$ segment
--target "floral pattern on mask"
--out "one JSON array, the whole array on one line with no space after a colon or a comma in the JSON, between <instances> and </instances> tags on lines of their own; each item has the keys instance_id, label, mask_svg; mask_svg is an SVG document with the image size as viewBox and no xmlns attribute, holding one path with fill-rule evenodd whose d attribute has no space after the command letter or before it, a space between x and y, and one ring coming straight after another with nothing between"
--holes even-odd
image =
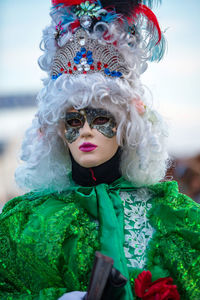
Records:
<instances>
[{"instance_id":1,"label":"floral pattern on mask","mask_svg":"<svg viewBox=\"0 0 200 300\"><path fill-rule=\"evenodd\" d=\"M76 112L67 112L65 118L65 136L66 140L70 143L73 143L80 135L80 129L84 127L85 122L87 121L91 129L95 129L97 130L105 136L109 138L111 138L116 135L116 132L113 130L116 126L116 122L114 117L110 112L100 108L91 108L90 107L83 109L79 110Z\"/></svg>"}]
</instances>

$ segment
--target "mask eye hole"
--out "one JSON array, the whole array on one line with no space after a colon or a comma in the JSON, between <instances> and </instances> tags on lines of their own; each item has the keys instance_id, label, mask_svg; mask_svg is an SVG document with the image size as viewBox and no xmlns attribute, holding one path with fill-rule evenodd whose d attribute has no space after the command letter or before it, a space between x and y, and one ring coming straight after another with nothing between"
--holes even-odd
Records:
<instances>
[{"instance_id":1,"label":"mask eye hole","mask_svg":"<svg viewBox=\"0 0 200 300\"><path fill-rule=\"evenodd\" d=\"M103 125L109 122L110 119L107 117L98 117L94 119L92 123L94 124L92 125Z\"/></svg>"},{"instance_id":2,"label":"mask eye hole","mask_svg":"<svg viewBox=\"0 0 200 300\"><path fill-rule=\"evenodd\" d=\"M74 119L66 120L66 123L71 127L75 128L82 127L82 121L81 120L77 118L72 118Z\"/></svg>"}]
</instances>

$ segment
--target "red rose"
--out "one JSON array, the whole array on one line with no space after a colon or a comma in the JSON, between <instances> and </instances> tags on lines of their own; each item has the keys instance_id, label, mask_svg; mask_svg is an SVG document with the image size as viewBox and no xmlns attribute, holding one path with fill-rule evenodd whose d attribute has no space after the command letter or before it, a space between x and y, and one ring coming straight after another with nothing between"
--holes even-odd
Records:
<instances>
[{"instance_id":1,"label":"red rose","mask_svg":"<svg viewBox=\"0 0 200 300\"><path fill-rule=\"evenodd\" d=\"M150 271L143 271L143 272L139 274L137 278L135 280L135 292L137 296L143 300L180 300L180 298L179 294L177 290L177 286L173 284L173 279L169 277L161 278L153 282L152 281L152 275Z\"/></svg>"}]
</instances>

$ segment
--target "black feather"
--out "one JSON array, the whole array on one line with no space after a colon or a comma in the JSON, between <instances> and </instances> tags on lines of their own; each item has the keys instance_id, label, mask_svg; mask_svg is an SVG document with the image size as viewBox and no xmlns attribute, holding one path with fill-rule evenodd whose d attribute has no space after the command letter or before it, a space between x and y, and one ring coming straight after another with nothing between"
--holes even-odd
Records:
<instances>
[{"instance_id":1,"label":"black feather","mask_svg":"<svg viewBox=\"0 0 200 300\"><path fill-rule=\"evenodd\" d=\"M134 10L138 5L142 3L142 0L101 0L102 7L107 9L110 8L115 8L115 10L117 14L121 14L127 17L132 15L134 11Z\"/></svg>"}]
</instances>

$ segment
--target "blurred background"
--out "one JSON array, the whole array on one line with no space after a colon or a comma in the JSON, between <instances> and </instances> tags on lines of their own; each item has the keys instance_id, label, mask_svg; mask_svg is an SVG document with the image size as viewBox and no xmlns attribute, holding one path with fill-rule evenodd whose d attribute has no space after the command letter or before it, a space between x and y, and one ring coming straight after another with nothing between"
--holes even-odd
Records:
<instances>
[{"instance_id":1,"label":"blurred background","mask_svg":"<svg viewBox=\"0 0 200 300\"><path fill-rule=\"evenodd\" d=\"M199 31L200 21L199 17L200 7L200 0L194 0L189 1L183 0L163 0L163 4L154 10L168 42L168 50L164 58L159 64L152 62L146 72L142 77L142 81L152 92L155 107L164 117L169 125L169 140L168 149L173 163L167 174L169 178L178 180L181 191L187 194L196 201L200 202L200 103L200 86L199 82L200 76L200 38ZM50 0L37 1L33 0L7 0L0 2L0 122L0 209L10 198L24 193L15 186L14 173L16 166L20 163L19 158L20 147L25 130L29 127L36 110L36 95L42 86L41 80L45 75L37 64L37 60L41 53L39 46L42 34L42 29L51 22L49 16Z\"/></svg>"}]
</instances>

